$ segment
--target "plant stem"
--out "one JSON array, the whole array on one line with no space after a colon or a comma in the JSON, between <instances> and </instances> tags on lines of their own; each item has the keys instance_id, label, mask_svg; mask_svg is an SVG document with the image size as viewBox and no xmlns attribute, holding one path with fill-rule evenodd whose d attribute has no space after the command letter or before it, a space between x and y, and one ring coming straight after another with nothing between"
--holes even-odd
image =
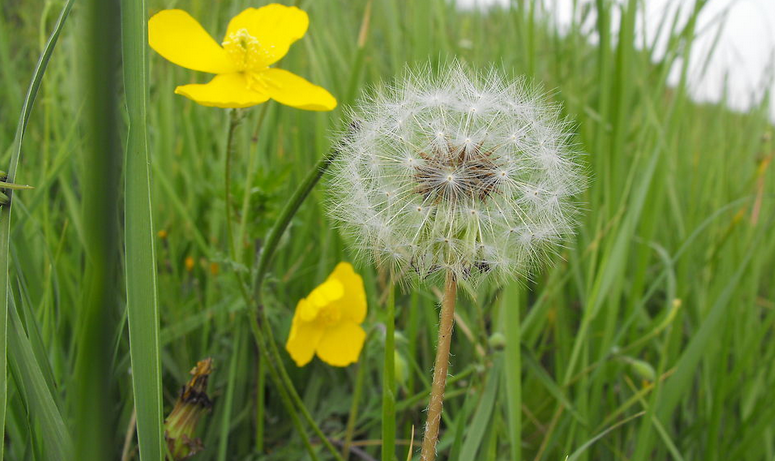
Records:
<instances>
[{"instance_id":1,"label":"plant stem","mask_svg":"<svg viewBox=\"0 0 775 461\"><path fill-rule=\"evenodd\" d=\"M441 308L437 345L432 386L428 409L424 436L421 453L421 461L434 461L436 456L436 449L442 412L444 395L449 364L450 345L454 322L454 314L457 286L454 274L449 270L446 277L445 290Z\"/></svg>"},{"instance_id":2,"label":"plant stem","mask_svg":"<svg viewBox=\"0 0 775 461\"><path fill-rule=\"evenodd\" d=\"M235 149L234 134L242 119L236 108L229 111L230 121L227 139L224 177L225 191L225 211L228 249L228 254L233 257L235 256L234 238L233 233L231 217L231 166L233 153Z\"/></svg>"},{"instance_id":3,"label":"plant stem","mask_svg":"<svg viewBox=\"0 0 775 461\"><path fill-rule=\"evenodd\" d=\"M266 341L261 332L255 311L248 309L250 320L250 327L257 345L266 360L267 369L278 390L281 400L288 411L294 425L301 438L304 445L311 459L316 460L318 459L314 449L311 444L309 439L294 408L293 402L289 395L288 390L283 386L283 382L278 375L277 367L282 367L282 363L278 364L273 363L272 357L268 352Z\"/></svg>"},{"instance_id":4,"label":"plant stem","mask_svg":"<svg viewBox=\"0 0 775 461\"><path fill-rule=\"evenodd\" d=\"M382 421L382 448L381 453L382 461L393 461L395 457L395 449L396 427L395 392L396 388L395 381L395 292L392 274L388 286L388 297L386 305L386 324L383 380Z\"/></svg>"},{"instance_id":5,"label":"plant stem","mask_svg":"<svg viewBox=\"0 0 775 461\"><path fill-rule=\"evenodd\" d=\"M346 461L349 457L352 442L354 435L355 426L357 421L359 404L361 398L366 372L366 367L365 362L357 365L358 368L356 377L351 406L346 427L342 451L342 456Z\"/></svg>"},{"instance_id":6,"label":"plant stem","mask_svg":"<svg viewBox=\"0 0 775 461\"><path fill-rule=\"evenodd\" d=\"M263 282L268 270L269 264L283 234L301 205L327 169L339 153L338 149L333 149L317 163L294 192L275 223L269 234L260 256L254 282L254 298L260 318L254 310L248 310L252 331L258 347L267 363L267 367L270 372L270 376L278 389L292 401L313 430L336 459L342 461L342 457L321 430L314 420L296 391L294 386L283 365L262 299L262 292Z\"/></svg>"},{"instance_id":7,"label":"plant stem","mask_svg":"<svg viewBox=\"0 0 775 461\"><path fill-rule=\"evenodd\" d=\"M254 293L259 309L262 309L262 289L267 270L276 249L283 234L301 205L333 161L339 154L339 149L333 149L317 163L294 192L272 228L261 252L254 282Z\"/></svg>"}]
</instances>

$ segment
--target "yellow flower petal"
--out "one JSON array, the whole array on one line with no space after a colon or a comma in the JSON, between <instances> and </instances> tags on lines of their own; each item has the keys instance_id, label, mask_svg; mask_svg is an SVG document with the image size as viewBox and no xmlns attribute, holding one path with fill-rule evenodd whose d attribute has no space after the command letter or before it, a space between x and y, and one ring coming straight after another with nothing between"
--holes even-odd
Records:
<instances>
[{"instance_id":1,"label":"yellow flower petal","mask_svg":"<svg viewBox=\"0 0 775 461\"><path fill-rule=\"evenodd\" d=\"M272 99L283 104L305 110L320 111L331 111L337 106L337 101L328 91L321 87L313 84L302 78L286 70L271 68L259 74L261 79L266 85L266 90Z\"/></svg>"},{"instance_id":2,"label":"yellow flower petal","mask_svg":"<svg viewBox=\"0 0 775 461\"><path fill-rule=\"evenodd\" d=\"M248 8L233 18L229 23L224 41L228 40L231 35L243 29L260 43L262 49L265 53L263 63L267 66L273 64L286 55L291 44L305 35L309 25L309 19L307 13L296 7L289 7L278 4L270 4L259 8Z\"/></svg>"},{"instance_id":3,"label":"yellow flower petal","mask_svg":"<svg viewBox=\"0 0 775 461\"><path fill-rule=\"evenodd\" d=\"M363 346L366 337L366 333L361 326L353 322L346 321L334 326L327 328L317 347L317 354L319 358L330 365L341 367L347 366L357 361Z\"/></svg>"},{"instance_id":4,"label":"yellow flower petal","mask_svg":"<svg viewBox=\"0 0 775 461\"><path fill-rule=\"evenodd\" d=\"M263 103L269 99L268 95L259 92L249 88L244 74L240 73L218 75L206 84L191 84L176 87L175 93L183 95L202 105L224 108L243 108Z\"/></svg>"},{"instance_id":5,"label":"yellow flower petal","mask_svg":"<svg viewBox=\"0 0 775 461\"><path fill-rule=\"evenodd\" d=\"M338 264L328 280L338 280L344 288L344 295L334 302L342 313L344 319L348 319L358 324L362 323L366 317L367 309L366 295L363 280L359 274L355 273L350 263L343 262Z\"/></svg>"},{"instance_id":6,"label":"yellow flower petal","mask_svg":"<svg viewBox=\"0 0 775 461\"><path fill-rule=\"evenodd\" d=\"M297 365L297 366L302 367L311 361L323 335L325 330L317 327L314 322L305 322L301 320L298 309L294 317L290 333L285 347L288 352Z\"/></svg>"},{"instance_id":7,"label":"yellow flower petal","mask_svg":"<svg viewBox=\"0 0 775 461\"><path fill-rule=\"evenodd\" d=\"M208 34L196 20L183 10L174 9L170 10L164 10L151 17L148 24L149 44L155 51L168 60L183 67L198 71L219 74L235 72L236 67L226 51Z\"/></svg>"}]
</instances>

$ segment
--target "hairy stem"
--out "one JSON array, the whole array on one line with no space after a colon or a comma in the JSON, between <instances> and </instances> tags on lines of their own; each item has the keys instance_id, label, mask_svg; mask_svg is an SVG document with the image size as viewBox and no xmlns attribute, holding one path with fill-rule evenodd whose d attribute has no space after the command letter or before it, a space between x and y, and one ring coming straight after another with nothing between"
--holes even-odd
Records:
<instances>
[{"instance_id":1,"label":"hairy stem","mask_svg":"<svg viewBox=\"0 0 775 461\"><path fill-rule=\"evenodd\" d=\"M231 194L231 171L232 157L235 150L235 142L234 137L236 130L240 123L242 118L237 109L231 109L229 113L230 119L227 141L224 173L225 195L225 211L228 249L227 255L235 256L234 238L233 234L231 216L232 199Z\"/></svg>"},{"instance_id":2,"label":"hairy stem","mask_svg":"<svg viewBox=\"0 0 775 461\"><path fill-rule=\"evenodd\" d=\"M445 290L441 308L436 354L431 392L428 409L424 436L421 454L421 461L434 461L436 456L436 449L442 412L444 395L449 364L450 345L454 322L454 314L457 286L454 274L449 270L446 277Z\"/></svg>"}]
</instances>

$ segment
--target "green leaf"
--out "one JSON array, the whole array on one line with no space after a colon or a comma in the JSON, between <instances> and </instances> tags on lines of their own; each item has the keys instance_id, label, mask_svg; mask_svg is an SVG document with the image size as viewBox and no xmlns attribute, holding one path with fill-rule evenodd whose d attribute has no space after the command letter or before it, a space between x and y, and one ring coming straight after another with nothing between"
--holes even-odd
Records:
<instances>
[{"instance_id":1,"label":"green leaf","mask_svg":"<svg viewBox=\"0 0 775 461\"><path fill-rule=\"evenodd\" d=\"M162 419L162 389L160 355L159 321L153 223L147 127L148 75L146 6L144 0L123 0L121 4L122 14L124 82L129 120L129 129L125 162L125 234L127 303L133 388L137 421L137 428L140 457L143 461L161 461L163 454Z\"/></svg>"},{"instance_id":2,"label":"green leaf","mask_svg":"<svg viewBox=\"0 0 775 461\"><path fill-rule=\"evenodd\" d=\"M7 392L8 387L7 378L7 347L9 342L7 323L8 319L9 287L9 254L13 193L11 189L5 192L11 200L9 204L0 208L0 435L5 432ZM21 155L22 143L26 129L41 82L62 29L73 5L74 0L68 0L65 4L51 33L36 66L23 104L11 150L11 159L6 182L13 183L16 176L18 166ZM4 444L0 442L0 461L4 455Z\"/></svg>"},{"instance_id":3,"label":"green leaf","mask_svg":"<svg viewBox=\"0 0 775 461\"><path fill-rule=\"evenodd\" d=\"M19 390L23 397L33 422L40 426L41 440L47 460L66 461L71 459L72 445L70 437L61 415L47 384L40 366L36 359L29 339L26 334L12 299L10 303L9 315L11 327L8 331L8 343L12 352L9 356L10 360L10 368Z\"/></svg>"}]
</instances>

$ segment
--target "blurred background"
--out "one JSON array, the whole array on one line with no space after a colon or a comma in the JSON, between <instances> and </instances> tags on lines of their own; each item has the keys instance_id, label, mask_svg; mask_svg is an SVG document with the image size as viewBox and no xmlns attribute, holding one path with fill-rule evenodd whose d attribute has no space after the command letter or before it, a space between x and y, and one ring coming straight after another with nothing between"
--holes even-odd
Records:
<instances>
[{"instance_id":1,"label":"blurred background","mask_svg":"<svg viewBox=\"0 0 775 461\"><path fill-rule=\"evenodd\" d=\"M438 458L453 460L775 460L775 342L775 255L772 114L773 5L767 1L576 0L572 1L304 0L295 3L310 14L310 29L281 62L283 67L328 89L340 102L335 112L310 113L270 102L250 109L238 132L232 185L234 226L244 230L241 257L233 260L227 251L223 175L229 112L201 106L173 93L176 85L209 80L209 76L177 67L150 51L148 123L152 202L159 294L163 411L167 415L196 361L212 356L214 369L207 389L214 404L195 432L206 448L193 459L206 460L311 460L263 367L244 316L247 307L233 273L250 275L268 231L294 188L329 148L347 107L372 85L398 77L407 65L444 63L454 57L476 68L496 67L537 82L574 122L575 137L591 179L576 236L539 273L504 287L487 286L460 301ZM82 211L91 191L83 187L90 168L83 90L89 54L85 7L76 1L49 62L26 133L16 182L36 187L15 194L10 240L9 360L5 458L52 460L51 440L78 428L78 327L87 287L83 274L92 241ZM272 328L295 388L326 437L341 448L352 424L351 460L380 460L385 276L366 263L356 263L369 295L368 340L358 364L340 370L317 360L299 369L282 350L297 301L322 282L339 261L357 261L324 213L325 178L294 218L271 267L263 295ZM416 449L423 422L436 335L439 286L406 289L396 296L397 459L407 459L414 427ZM8 163L26 89L63 1L5 0L0 7L0 166ZM116 289L106 330L111 346L108 446L114 459L138 459L123 279L123 246L116 244ZM230 17L263 1L149 0L147 16L167 7L187 10L220 42ZM310 431L319 459L334 459ZM124 92L119 88L119 123L125 128ZM65 430L52 436L51 424Z\"/></svg>"}]
</instances>

